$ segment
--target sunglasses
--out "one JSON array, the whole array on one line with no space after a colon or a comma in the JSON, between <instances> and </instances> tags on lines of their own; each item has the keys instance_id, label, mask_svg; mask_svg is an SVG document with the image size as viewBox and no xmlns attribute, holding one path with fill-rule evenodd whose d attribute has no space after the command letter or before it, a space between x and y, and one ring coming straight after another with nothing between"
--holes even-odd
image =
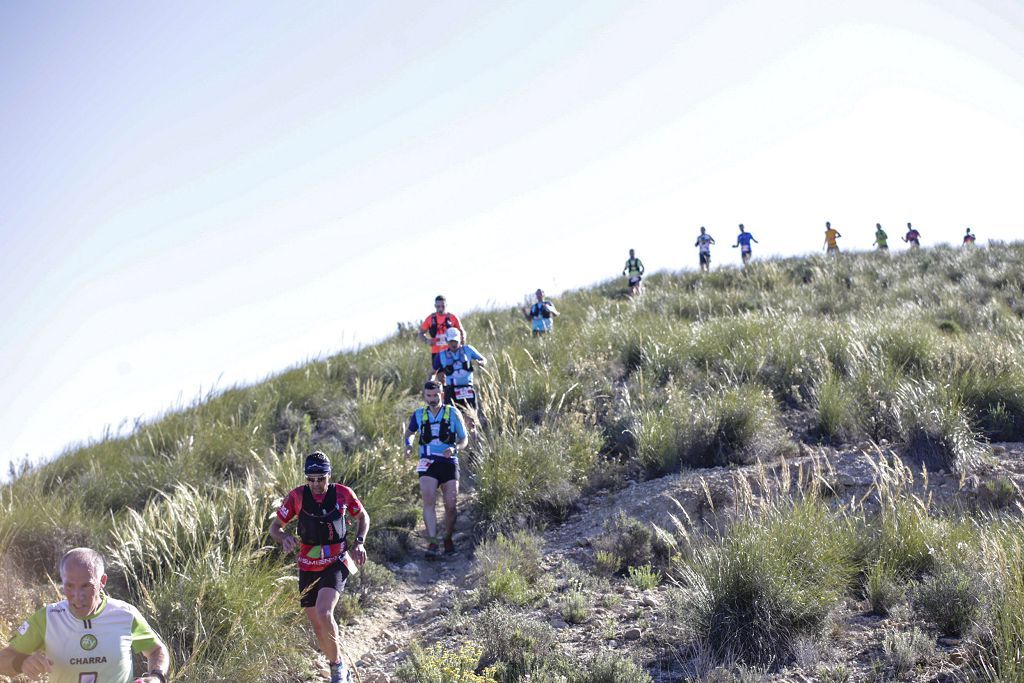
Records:
<instances>
[{"instance_id":1,"label":"sunglasses","mask_svg":"<svg viewBox=\"0 0 1024 683\"><path fill-rule=\"evenodd\" d=\"M318 483L325 482L327 478L326 476L320 476L316 477L306 477L307 481L311 483Z\"/></svg>"}]
</instances>

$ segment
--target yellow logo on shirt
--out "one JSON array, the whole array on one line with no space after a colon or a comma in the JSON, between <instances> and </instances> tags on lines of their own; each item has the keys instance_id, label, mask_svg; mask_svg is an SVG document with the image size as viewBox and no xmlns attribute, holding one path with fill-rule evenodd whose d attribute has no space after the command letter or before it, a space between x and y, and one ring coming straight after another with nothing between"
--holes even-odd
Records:
<instances>
[{"instance_id":1,"label":"yellow logo on shirt","mask_svg":"<svg viewBox=\"0 0 1024 683\"><path fill-rule=\"evenodd\" d=\"M92 634L86 634L82 636L80 641L80 645L83 650L90 651L96 648L98 644L97 638Z\"/></svg>"}]
</instances>

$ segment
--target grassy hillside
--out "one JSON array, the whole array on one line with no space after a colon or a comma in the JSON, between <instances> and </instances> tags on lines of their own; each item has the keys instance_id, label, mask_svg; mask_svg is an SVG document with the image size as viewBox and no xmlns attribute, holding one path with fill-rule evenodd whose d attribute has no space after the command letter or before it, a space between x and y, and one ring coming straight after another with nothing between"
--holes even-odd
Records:
<instances>
[{"instance_id":1,"label":"grassy hillside","mask_svg":"<svg viewBox=\"0 0 1024 683\"><path fill-rule=\"evenodd\" d=\"M544 599L543 579L512 559L535 551L516 531L571 519L583 494L688 469L768 463L800 452L800 444L879 444L901 455L910 471L971 473L996 461L989 443L1024 439L1024 244L964 250L938 249L895 255L862 254L772 261L707 274L655 274L638 300L627 299L620 279L559 297L554 334L536 340L514 308L466 315L467 339L491 361L479 378L489 427L484 441L467 457L480 549L472 610L483 626L453 630L474 668L482 659L502 681L642 681L635 663L612 652L580 662L568 654L530 659L494 643L495 626ZM84 544L103 549L113 563L114 593L135 600L170 641L180 681L300 681L310 676L310 636L296 608L293 562L270 544L265 530L279 495L298 483L302 455L315 448L329 453L340 479L355 488L374 520L368 547L375 564L342 608L373 611L373 600L395 581L384 564L417 552L418 504L413 464L402 457L400 435L429 365L426 348L409 337L397 336L375 346L298 367L255 386L232 389L118 438L77 449L43 466L27 468L0 491L0 551L9 589L0 600L0 640L5 643L35 602L54 593L46 578L66 547ZM664 618L680 627L663 644L666 653L701 645L712 659L771 669L794 658L793 637L827 639L829 612L845 598L870 596L915 608L923 628L974 638L964 669L998 680L1021 680L1024 628L1023 528L1013 504L975 512L924 505L890 480L879 485L880 506L841 507L815 487L744 511L721 533L680 527L671 533L625 518L577 581L671 581L679 586ZM406 676L430 681L441 655L419 650ZM952 616L934 614L953 602L963 609ZM893 647L913 648L913 631ZM639 551L627 540L649 535ZM642 661L649 671L665 670L658 662Z\"/></svg>"}]
</instances>

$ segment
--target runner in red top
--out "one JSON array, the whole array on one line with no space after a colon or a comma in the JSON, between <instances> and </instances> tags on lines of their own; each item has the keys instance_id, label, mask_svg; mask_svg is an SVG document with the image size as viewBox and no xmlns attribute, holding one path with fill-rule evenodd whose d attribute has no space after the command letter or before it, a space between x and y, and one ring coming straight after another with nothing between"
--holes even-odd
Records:
<instances>
[{"instance_id":1,"label":"runner in red top","mask_svg":"<svg viewBox=\"0 0 1024 683\"><path fill-rule=\"evenodd\" d=\"M298 548L300 603L313 627L321 649L331 665L331 683L349 683L352 679L350 670L341 660L338 643L338 627L334 615L334 609L350 573L366 561L366 553L363 545L369 526L369 517L351 488L330 482L331 464L326 455L318 451L307 456L304 468L307 484L290 491L284 498L270 527L270 536L288 552ZM357 519L357 528L353 545L349 549L346 536L348 517ZM284 526L296 519L298 538L284 530ZM355 565L349 563L348 549Z\"/></svg>"},{"instance_id":2,"label":"runner in red top","mask_svg":"<svg viewBox=\"0 0 1024 683\"><path fill-rule=\"evenodd\" d=\"M446 298L442 295L438 295L435 299L435 312L428 316L420 326L421 338L431 346L432 362L432 372L428 379L436 379L444 384L444 374L440 364L439 353L447 348L446 331L450 328L456 328L462 331L465 339L465 332L458 317L446 311Z\"/></svg>"}]
</instances>

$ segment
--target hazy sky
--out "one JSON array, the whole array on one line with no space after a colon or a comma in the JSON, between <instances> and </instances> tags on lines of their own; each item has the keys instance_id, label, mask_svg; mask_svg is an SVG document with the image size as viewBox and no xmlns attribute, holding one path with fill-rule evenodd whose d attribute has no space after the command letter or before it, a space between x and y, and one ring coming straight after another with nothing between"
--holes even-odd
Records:
<instances>
[{"instance_id":1,"label":"hazy sky","mask_svg":"<svg viewBox=\"0 0 1024 683\"><path fill-rule=\"evenodd\" d=\"M616 275L632 246L651 270L693 268L696 229L703 224L719 241L714 264L736 263L735 225L742 221L761 242L754 256L820 251L825 219L843 232L842 248L868 248L879 220L895 239L909 220L922 230L925 245L958 241L969 224L981 239L1018 239L1024 136L1024 4L1016 0L607 1L314 3L246 2L7 2L0 9L0 466L11 458L45 457L114 425L191 401L202 390L256 380L306 359L390 335L399 320L422 320L441 291L455 312L517 302L539 285L555 292Z\"/></svg>"}]
</instances>

